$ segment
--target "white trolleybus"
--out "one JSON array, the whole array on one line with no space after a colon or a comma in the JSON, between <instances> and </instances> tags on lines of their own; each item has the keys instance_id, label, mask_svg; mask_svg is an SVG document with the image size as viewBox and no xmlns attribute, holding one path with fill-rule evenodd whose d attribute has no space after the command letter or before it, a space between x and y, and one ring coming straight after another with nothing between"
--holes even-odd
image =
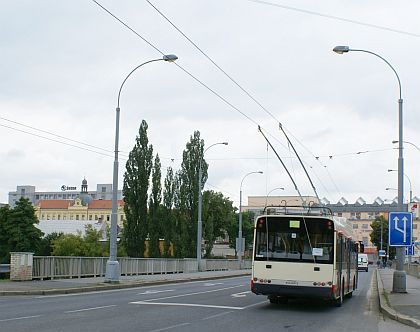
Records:
<instances>
[{"instance_id":1,"label":"white trolleybus","mask_svg":"<svg viewBox=\"0 0 420 332\"><path fill-rule=\"evenodd\" d=\"M340 307L345 297L350 297L357 286L358 274L357 256L359 244L353 241L351 224L344 218L333 216L330 209L323 207L311 207L307 208L299 207L283 207L271 209L269 213L257 217L255 223L253 251L251 291L258 295L266 295L271 303L286 303L289 298L302 298L315 297L331 301L336 305Z\"/></svg>"}]
</instances>

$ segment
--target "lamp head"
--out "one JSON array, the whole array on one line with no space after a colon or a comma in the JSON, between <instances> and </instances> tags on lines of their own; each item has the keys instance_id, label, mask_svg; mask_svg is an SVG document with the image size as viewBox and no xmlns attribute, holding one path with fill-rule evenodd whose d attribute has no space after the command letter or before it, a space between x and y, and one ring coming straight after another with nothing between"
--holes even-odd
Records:
<instances>
[{"instance_id":1,"label":"lamp head","mask_svg":"<svg viewBox=\"0 0 420 332\"><path fill-rule=\"evenodd\" d=\"M398 140L393 140L392 143L395 144L399 142Z\"/></svg>"},{"instance_id":2,"label":"lamp head","mask_svg":"<svg viewBox=\"0 0 420 332\"><path fill-rule=\"evenodd\" d=\"M349 52L350 50L349 46L337 46L333 48L333 51L338 54L341 54Z\"/></svg>"},{"instance_id":3,"label":"lamp head","mask_svg":"<svg viewBox=\"0 0 420 332\"><path fill-rule=\"evenodd\" d=\"M397 170L389 169L386 171L391 172L395 171Z\"/></svg>"},{"instance_id":4,"label":"lamp head","mask_svg":"<svg viewBox=\"0 0 420 332\"><path fill-rule=\"evenodd\" d=\"M263 171L259 171L256 173L263 174Z\"/></svg>"},{"instance_id":5,"label":"lamp head","mask_svg":"<svg viewBox=\"0 0 420 332\"><path fill-rule=\"evenodd\" d=\"M223 145L228 145L228 142L222 142Z\"/></svg>"},{"instance_id":6,"label":"lamp head","mask_svg":"<svg viewBox=\"0 0 420 332\"><path fill-rule=\"evenodd\" d=\"M163 60L169 62L174 62L179 58L175 55L173 54L168 54L163 56Z\"/></svg>"}]
</instances>

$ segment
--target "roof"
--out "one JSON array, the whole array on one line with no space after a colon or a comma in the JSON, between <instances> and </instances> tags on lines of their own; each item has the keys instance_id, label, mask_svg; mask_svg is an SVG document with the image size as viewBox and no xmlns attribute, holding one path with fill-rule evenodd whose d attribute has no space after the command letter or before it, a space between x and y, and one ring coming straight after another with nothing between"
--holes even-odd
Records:
<instances>
[{"instance_id":1,"label":"roof","mask_svg":"<svg viewBox=\"0 0 420 332\"><path fill-rule=\"evenodd\" d=\"M72 205L73 200L40 200L38 203L39 208L42 209L68 209L69 206Z\"/></svg>"},{"instance_id":2,"label":"roof","mask_svg":"<svg viewBox=\"0 0 420 332\"><path fill-rule=\"evenodd\" d=\"M108 209L108 210L112 209L112 200L93 200L88 204L88 208L91 209ZM117 206L121 206L124 204L123 201L124 200L118 200L117 204L119 205Z\"/></svg>"},{"instance_id":3,"label":"roof","mask_svg":"<svg viewBox=\"0 0 420 332\"><path fill-rule=\"evenodd\" d=\"M45 236L52 233L75 234L73 235L81 234L83 237L85 234L85 230L87 225L91 225L93 229L98 230L96 231L101 231L106 228L106 223L102 222L92 221L85 221L63 220L41 220L39 223L34 225L43 232Z\"/></svg>"}]
</instances>

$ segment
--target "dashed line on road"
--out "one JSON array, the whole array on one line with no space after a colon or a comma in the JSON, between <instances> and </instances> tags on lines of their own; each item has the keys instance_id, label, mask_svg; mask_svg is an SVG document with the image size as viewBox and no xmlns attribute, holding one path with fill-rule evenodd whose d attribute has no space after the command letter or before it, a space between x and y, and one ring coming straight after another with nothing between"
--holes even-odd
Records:
<instances>
[{"instance_id":1,"label":"dashed line on road","mask_svg":"<svg viewBox=\"0 0 420 332\"><path fill-rule=\"evenodd\" d=\"M159 300L175 298L188 296L197 295L215 292L222 291L235 288L242 287L242 285L236 285L238 286L234 286L222 288L211 290L198 292L190 293L183 294L170 296L152 299L148 299L144 301L155 301Z\"/></svg>"},{"instance_id":2,"label":"dashed line on road","mask_svg":"<svg viewBox=\"0 0 420 332\"><path fill-rule=\"evenodd\" d=\"M170 302L164 303L161 302L157 303L142 301L137 301L135 302L130 302L130 304L149 305L153 305L172 306L176 306L197 307L213 308L222 309L241 310L245 309L242 307L223 306L213 305L200 304L186 303L174 303Z\"/></svg>"},{"instance_id":3,"label":"dashed line on road","mask_svg":"<svg viewBox=\"0 0 420 332\"><path fill-rule=\"evenodd\" d=\"M34 318L41 317L41 315L36 315L32 316L28 316L20 317L5 319L1 319L0 322L12 321L16 320L29 319Z\"/></svg>"},{"instance_id":4,"label":"dashed line on road","mask_svg":"<svg viewBox=\"0 0 420 332\"><path fill-rule=\"evenodd\" d=\"M65 313L71 313L87 311L103 309L106 308L115 307L118 305L108 305L106 306L95 307L89 308L75 310L67 311L63 312Z\"/></svg>"},{"instance_id":5,"label":"dashed line on road","mask_svg":"<svg viewBox=\"0 0 420 332\"><path fill-rule=\"evenodd\" d=\"M190 323L182 323L180 324L179 324L171 326L165 328L157 329L156 329L148 332L156 332L163 331L179 327L183 326L190 325Z\"/></svg>"}]
</instances>

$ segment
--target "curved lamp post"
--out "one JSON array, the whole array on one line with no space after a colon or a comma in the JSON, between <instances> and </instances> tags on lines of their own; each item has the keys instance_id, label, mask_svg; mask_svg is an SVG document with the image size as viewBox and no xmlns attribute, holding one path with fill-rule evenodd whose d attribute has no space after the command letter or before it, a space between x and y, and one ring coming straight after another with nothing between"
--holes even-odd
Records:
<instances>
[{"instance_id":1,"label":"curved lamp post","mask_svg":"<svg viewBox=\"0 0 420 332\"><path fill-rule=\"evenodd\" d=\"M198 213L197 236L197 244L196 253L198 266L198 270L201 271L201 264L202 242L202 168L201 159L200 157L199 165L198 184L199 188L198 197ZM204 150L203 155L203 159L207 150L216 145L228 145L228 142L219 142L211 145Z\"/></svg>"},{"instance_id":2,"label":"curved lamp post","mask_svg":"<svg viewBox=\"0 0 420 332\"><path fill-rule=\"evenodd\" d=\"M408 141L404 141L402 142L413 146L419 151L420 151L420 148L415 144ZM392 143L395 144L399 142L398 140L393 140Z\"/></svg>"},{"instance_id":3,"label":"curved lamp post","mask_svg":"<svg viewBox=\"0 0 420 332\"><path fill-rule=\"evenodd\" d=\"M237 254L238 258L239 268L241 268L242 256L242 250L243 252L242 243L242 184L246 177L252 174L263 174L263 172L261 171L254 171L246 174L244 176L241 181L240 188L240 196L239 217L239 222L238 239L236 245Z\"/></svg>"},{"instance_id":4,"label":"curved lamp post","mask_svg":"<svg viewBox=\"0 0 420 332\"><path fill-rule=\"evenodd\" d=\"M120 97L123 86L127 80L136 70L144 65L152 62L161 61L173 62L179 58L176 55L170 54L169 55L165 55L161 58L144 62L136 67L126 76L121 85L118 94L116 113L115 149L114 151L115 157L113 167L113 175L112 198L112 212L111 217L110 240L110 255L106 265L106 269L105 282L110 282L114 283L119 282L120 272L119 264L117 260L117 204L118 182L118 156L119 134L120 103Z\"/></svg>"},{"instance_id":5,"label":"curved lamp post","mask_svg":"<svg viewBox=\"0 0 420 332\"><path fill-rule=\"evenodd\" d=\"M266 196L265 207L266 209L268 202L268 198L271 193L276 190L284 190L284 187L276 187L278 188L274 188L269 191Z\"/></svg>"},{"instance_id":6,"label":"curved lamp post","mask_svg":"<svg viewBox=\"0 0 420 332\"><path fill-rule=\"evenodd\" d=\"M403 150L403 104L401 82L397 72L391 64L383 57L371 51L360 49L352 49L348 46L337 46L332 50L338 54L341 54L351 52L361 52L373 55L385 62L391 69L394 73L398 81L399 93L398 106L399 104L399 141L398 139L399 147L398 170L398 211L403 213L403 175L404 171ZM397 265L393 275L393 292L398 293L406 293L406 274L404 270L404 247L400 246L396 247L397 255Z\"/></svg>"},{"instance_id":7,"label":"curved lamp post","mask_svg":"<svg viewBox=\"0 0 420 332\"><path fill-rule=\"evenodd\" d=\"M404 173L404 175L407 179L409 182L410 189L409 202L410 204L412 201L412 184L410 179L407 174ZM397 172L397 170L389 169L386 171L391 172Z\"/></svg>"}]
</instances>

